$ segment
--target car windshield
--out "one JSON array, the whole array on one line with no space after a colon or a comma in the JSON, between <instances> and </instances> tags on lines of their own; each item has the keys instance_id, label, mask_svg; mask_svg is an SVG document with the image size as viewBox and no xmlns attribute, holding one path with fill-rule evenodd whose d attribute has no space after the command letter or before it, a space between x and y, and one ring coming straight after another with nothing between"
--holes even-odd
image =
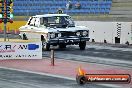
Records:
<instances>
[{"instance_id":1,"label":"car windshield","mask_svg":"<svg viewBox=\"0 0 132 88\"><path fill-rule=\"evenodd\" d=\"M55 16L51 17L43 17L41 20L41 25L45 25L47 27L51 27L64 28L68 26L69 27L74 27L75 25L73 20L68 16Z\"/></svg>"}]
</instances>

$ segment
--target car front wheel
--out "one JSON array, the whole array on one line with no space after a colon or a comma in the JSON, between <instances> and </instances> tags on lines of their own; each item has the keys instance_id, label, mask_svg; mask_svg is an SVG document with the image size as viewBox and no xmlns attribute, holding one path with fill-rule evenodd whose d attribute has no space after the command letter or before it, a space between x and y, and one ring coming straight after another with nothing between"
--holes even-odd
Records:
<instances>
[{"instance_id":1,"label":"car front wheel","mask_svg":"<svg viewBox=\"0 0 132 88\"><path fill-rule=\"evenodd\" d=\"M80 50L85 50L86 46L86 41L81 42L79 44Z\"/></svg>"},{"instance_id":2,"label":"car front wheel","mask_svg":"<svg viewBox=\"0 0 132 88\"><path fill-rule=\"evenodd\" d=\"M44 42L42 42L42 49L48 51L50 49L50 45L48 43Z\"/></svg>"}]
</instances>

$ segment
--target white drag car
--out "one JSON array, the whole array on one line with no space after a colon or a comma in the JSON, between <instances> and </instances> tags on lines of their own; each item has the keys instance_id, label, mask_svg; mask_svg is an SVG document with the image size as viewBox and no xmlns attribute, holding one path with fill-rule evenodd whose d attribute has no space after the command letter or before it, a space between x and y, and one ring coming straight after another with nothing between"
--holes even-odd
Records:
<instances>
[{"instance_id":1,"label":"white drag car","mask_svg":"<svg viewBox=\"0 0 132 88\"><path fill-rule=\"evenodd\" d=\"M89 31L86 27L82 26L76 26L74 22L70 16L66 14L46 14L44 15L38 15L30 17L26 25L19 28L20 32L20 35L23 40L32 39L38 39L42 41L42 45L43 49L48 50L50 49L50 45L57 46L58 44L60 48L66 48L66 45L75 45L73 44L79 45L80 49L83 50L85 49L86 45L86 41L89 41Z\"/></svg>"}]
</instances>

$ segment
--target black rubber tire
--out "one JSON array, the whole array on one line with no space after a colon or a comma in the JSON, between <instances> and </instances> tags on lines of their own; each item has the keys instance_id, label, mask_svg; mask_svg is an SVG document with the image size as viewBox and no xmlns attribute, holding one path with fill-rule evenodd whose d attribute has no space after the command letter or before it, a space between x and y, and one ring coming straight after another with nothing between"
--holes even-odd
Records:
<instances>
[{"instance_id":1,"label":"black rubber tire","mask_svg":"<svg viewBox=\"0 0 132 88\"><path fill-rule=\"evenodd\" d=\"M82 85L86 84L87 80L85 76L76 76L76 81L78 85Z\"/></svg>"},{"instance_id":2,"label":"black rubber tire","mask_svg":"<svg viewBox=\"0 0 132 88\"><path fill-rule=\"evenodd\" d=\"M50 46L46 41L43 35L41 35L42 46L42 50L49 51L50 50Z\"/></svg>"},{"instance_id":3,"label":"black rubber tire","mask_svg":"<svg viewBox=\"0 0 132 88\"><path fill-rule=\"evenodd\" d=\"M66 47L66 45L64 44L60 44L59 47L61 49L65 49Z\"/></svg>"},{"instance_id":4,"label":"black rubber tire","mask_svg":"<svg viewBox=\"0 0 132 88\"><path fill-rule=\"evenodd\" d=\"M49 51L50 49L50 45L47 43L42 41L42 50L44 50Z\"/></svg>"},{"instance_id":5,"label":"black rubber tire","mask_svg":"<svg viewBox=\"0 0 132 88\"><path fill-rule=\"evenodd\" d=\"M80 50L85 50L86 46L86 41L81 42L79 44Z\"/></svg>"},{"instance_id":6,"label":"black rubber tire","mask_svg":"<svg viewBox=\"0 0 132 88\"><path fill-rule=\"evenodd\" d=\"M27 34L23 34L23 40L28 40L28 39L26 35Z\"/></svg>"},{"instance_id":7,"label":"black rubber tire","mask_svg":"<svg viewBox=\"0 0 132 88\"><path fill-rule=\"evenodd\" d=\"M19 39L23 39L22 36L19 35Z\"/></svg>"}]
</instances>

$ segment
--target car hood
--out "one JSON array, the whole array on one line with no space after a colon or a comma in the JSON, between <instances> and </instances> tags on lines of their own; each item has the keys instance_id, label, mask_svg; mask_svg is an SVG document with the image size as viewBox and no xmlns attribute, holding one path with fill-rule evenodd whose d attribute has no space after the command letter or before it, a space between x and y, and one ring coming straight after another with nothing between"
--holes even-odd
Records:
<instances>
[{"instance_id":1,"label":"car hood","mask_svg":"<svg viewBox=\"0 0 132 88\"><path fill-rule=\"evenodd\" d=\"M84 26L75 26L77 27L73 27L61 28L49 28L48 32L59 32L63 31L68 32L75 32L81 30L88 30L88 28Z\"/></svg>"},{"instance_id":2,"label":"car hood","mask_svg":"<svg viewBox=\"0 0 132 88\"><path fill-rule=\"evenodd\" d=\"M88 28L84 26L76 26L74 27L61 28L48 28L44 27L46 28L43 27L37 28L38 29L33 31L40 32L46 32L44 33L53 32L75 32L81 30L88 30ZM19 28L20 30L21 31L28 30L28 27L31 27L29 26L23 26ZM30 31L31 30L29 30L29 31Z\"/></svg>"}]
</instances>

